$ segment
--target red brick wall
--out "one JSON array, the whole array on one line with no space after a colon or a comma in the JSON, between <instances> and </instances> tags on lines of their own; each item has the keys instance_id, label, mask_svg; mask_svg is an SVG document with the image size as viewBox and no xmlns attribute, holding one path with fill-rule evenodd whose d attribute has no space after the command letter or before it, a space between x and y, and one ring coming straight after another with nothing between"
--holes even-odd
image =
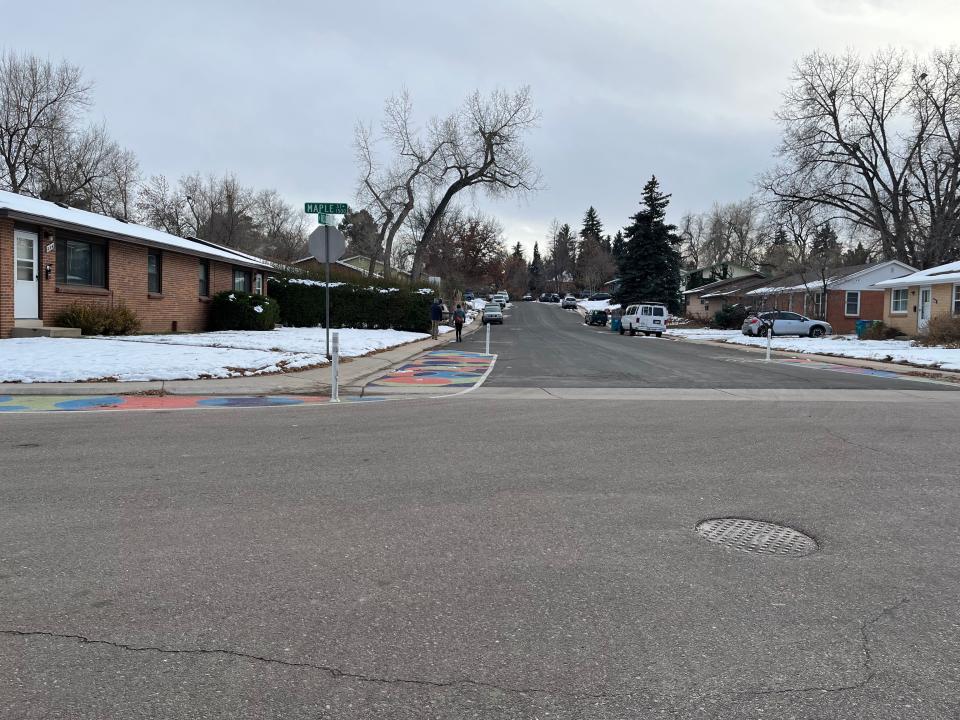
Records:
<instances>
[{"instance_id":1,"label":"red brick wall","mask_svg":"<svg viewBox=\"0 0 960 720\"><path fill-rule=\"evenodd\" d=\"M13 241L14 225L13 221L7 218L0 218L0 339L9 337L14 325L14 310L13 306L14 292L14 252Z\"/></svg>"},{"instance_id":2,"label":"red brick wall","mask_svg":"<svg viewBox=\"0 0 960 720\"><path fill-rule=\"evenodd\" d=\"M832 290L829 294L828 300L827 319L836 334L850 334L855 332L857 320L882 320L884 315L884 292L880 290L860 290L860 307L859 314L854 317L845 316L845 309L846 291Z\"/></svg>"}]
</instances>

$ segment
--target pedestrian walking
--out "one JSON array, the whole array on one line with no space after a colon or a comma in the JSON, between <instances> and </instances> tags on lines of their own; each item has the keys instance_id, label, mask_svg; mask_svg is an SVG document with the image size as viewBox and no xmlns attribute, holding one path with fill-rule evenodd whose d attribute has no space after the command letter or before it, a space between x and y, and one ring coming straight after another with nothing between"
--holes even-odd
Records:
<instances>
[{"instance_id":1,"label":"pedestrian walking","mask_svg":"<svg viewBox=\"0 0 960 720\"><path fill-rule=\"evenodd\" d=\"M454 314L454 323L456 334L456 342L462 342L462 329L466 319L466 315L460 304L457 304Z\"/></svg>"},{"instance_id":2,"label":"pedestrian walking","mask_svg":"<svg viewBox=\"0 0 960 720\"><path fill-rule=\"evenodd\" d=\"M435 341L439 336L439 326L443 316L443 307L439 298L435 298L430 308L431 330L431 336Z\"/></svg>"}]
</instances>

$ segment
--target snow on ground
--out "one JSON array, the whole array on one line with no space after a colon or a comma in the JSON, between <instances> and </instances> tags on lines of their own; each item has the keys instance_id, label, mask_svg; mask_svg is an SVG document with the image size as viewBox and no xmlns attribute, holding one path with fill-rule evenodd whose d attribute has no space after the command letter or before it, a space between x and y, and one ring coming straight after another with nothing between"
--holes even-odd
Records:
<instances>
[{"instance_id":1,"label":"snow on ground","mask_svg":"<svg viewBox=\"0 0 960 720\"><path fill-rule=\"evenodd\" d=\"M484 298L476 298L467 304L471 305L473 309L477 311L482 312L487 302Z\"/></svg>"},{"instance_id":2,"label":"snow on ground","mask_svg":"<svg viewBox=\"0 0 960 720\"><path fill-rule=\"evenodd\" d=\"M588 312L595 310L611 310L618 309L622 306L617 303L612 303L608 300L598 300L594 301L586 300L582 300L577 303L579 307Z\"/></svg>"},{"instance_id":3,"label":"snow on ground","mask_svg":"<svg viewBox=\"0 0 960 720\"><path fill-rule=\"evenodd\" d=\"M129 342L88 338L19 338L0 341L0 382L64 382L107 379L122 381L189 379L254 375L307 367L327 362L322 355L260 350Z\"/></svg>"},{"instance_id":4,"label":"snow on ground","mask_svg":"<svg viewBox=\"0 0 960 720\"><path fill-rule=\"evenodd\" d=\"M121 336L113 339L122 342L151 343L277 351L326 355L326 333L323 327L279 327L271 331L222 331L201 333ZM340 356L353 357L418 340L427 339L428 334L391 330L369 330L344 328L330 331L339 333Z\"/></svg>"},{"instance_id":5,"label":"snow on ground","mask_svg":"<svg viewBox=\"0 0 960 720\"><path fill-rule=\"evenodd\" d=\"M272 331L228 331L204 333L126 336L111 338L25 338L0 341L0 382L65 382L115 378L120 381L218 378L274 373L326 364L325 330L321 327L310 328L278 328ZM353 357L427 338L428 334L389 330L338 329L341 357ZM452 332L453 328L441 325L441 333Z\"/></svg>"},{"instance_id":6,"label":"snow on ground","mask_svg":"<svg viewBox=\"0 0 960 720\"><path fill-rule=\"evenodd\" d=\"M948 370L960 370L960 350L938 347L915 346L908 340L891 340L887 341L861 340L853 335L835 335L821 338L795 337L773 337L771 343L772 350L819 354L870 360L889 361ZM668 328L668 335L700 340L715 340L727 343L760 347L766 347L766 339L746 336L739 330L689 329Z\"/></svg>"}]
</instances>

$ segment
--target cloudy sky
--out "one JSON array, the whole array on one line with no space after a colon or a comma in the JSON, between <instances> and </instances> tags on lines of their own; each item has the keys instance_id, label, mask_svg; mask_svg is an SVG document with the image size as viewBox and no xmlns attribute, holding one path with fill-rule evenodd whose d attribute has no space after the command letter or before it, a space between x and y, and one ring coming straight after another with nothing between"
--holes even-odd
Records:
<instances>
[{"instance_id":1,"label":"cloudy sky","mask_svg":"<svg viewBox=\"0 0 960 720\"><path fill-rule=\"evenodd\" d=\"M572 0L456 1L303 0L115 2L46 0L40 3L5 3L0 46L79 63L95 85L94 119L104 119L115 138L138 154L144 174L234 173L247 185L278 188L290 201L352 201L356 177L351 142L355 121L378 121L385 98L406 86L421 118L450 112L471 90L530 86L543 120L530 138L532 153L543 173L546 188L530 198L482 205L502 219L510 242L542 240L553 217L578 226L586 207L594 204L610 232L624 225L635 209L643 182L655 173L673 196L671 217L748 195L756 175L769 165L778 136L774 116L795 59L815 49L840 52L849 47L867 53L893 44L921 54L959 41L960 4L953 0Z\"/></svg>"}]
</instances>

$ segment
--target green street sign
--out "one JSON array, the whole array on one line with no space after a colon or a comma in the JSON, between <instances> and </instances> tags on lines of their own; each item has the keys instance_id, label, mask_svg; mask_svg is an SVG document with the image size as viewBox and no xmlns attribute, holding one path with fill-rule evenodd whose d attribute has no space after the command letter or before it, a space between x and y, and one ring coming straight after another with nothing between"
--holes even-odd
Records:
<instances>
[{"instance_id":1,"label":"green street sign","mask_svg":"<svg viewBox=\"0 0 960 720\"><path fill-rule=\"evenodd\" d=\"M327 214L323 213L318 213L318 222L321 224L327 224L328 217Z\"/></svg>"},{"instance_id":2,"label":"green street sign","mask_svg":"<svg viewBox=\"0 0 960 720\"><path fill-rule=\"evenodd\" d=\"M323 202L313 203L309 202L305 204L305 213L310 214L336 214L343 215L347 213L349 207L344 203L321 203Z\"/></svg>"}]
</instances>

